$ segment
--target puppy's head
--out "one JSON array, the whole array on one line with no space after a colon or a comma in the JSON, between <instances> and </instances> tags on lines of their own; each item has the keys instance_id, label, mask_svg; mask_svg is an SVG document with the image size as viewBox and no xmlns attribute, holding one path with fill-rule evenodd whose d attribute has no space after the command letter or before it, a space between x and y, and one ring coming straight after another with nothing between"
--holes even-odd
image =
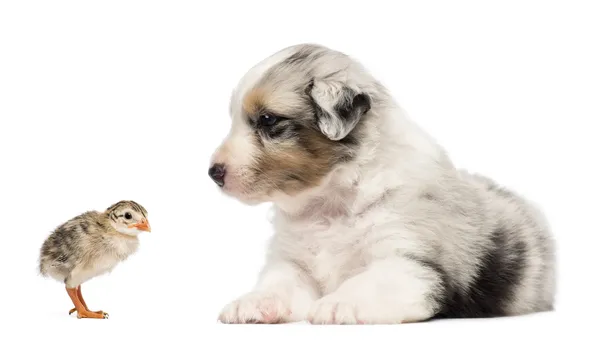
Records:
<instances>
[{"instance_id":1,"label":"puppy's head","mask_svg":"<svg viewBox=\"0 0 600 342\"><path fill-rule=\"evenodd\" d=\"M251 69L242 79L233 93L230 105L231 125L229 133L212 157L209 174L225 193L249 204L271 201L278 193L292 196L320 185L324 178L338 166L353 159L361 139L361 124L369 114L373 99L364 85L368 80L358 64L343 54L317 45L298 45L283 50L269 57Z\"/></svg>"}]
</instances>

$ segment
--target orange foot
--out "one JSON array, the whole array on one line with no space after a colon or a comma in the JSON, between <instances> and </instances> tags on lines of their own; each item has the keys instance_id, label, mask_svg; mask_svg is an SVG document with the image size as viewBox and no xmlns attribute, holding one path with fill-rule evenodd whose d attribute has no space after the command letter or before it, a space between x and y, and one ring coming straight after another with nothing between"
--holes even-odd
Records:
<instances>
[{"instance_id":1,"label":"orange foot","mask_svg":"<svg viewBox=\"0 0 600 342\"><path fill-rule=\"evenodd\" d=\"M85 311L78 311L77 316L78 319L84 318L103 319L108 319L109 316L108 313L105 313L101 311L97 312Z\"/></svg>"},{"instance_id":2,"label":"orange foot","mask_svg":"<svg viewBox=\"0 0 600 342\"><path fill-rule=\"evenodd\" d=\"M78 308L72 308L69 312L68 314L70 315L78 310L76 309ZM86 308L89 312L97 313L101 314L105 312L102 311L90 311L90 310Z\"/></svg>"},{"instance_id":3,"label":"orange foot","mask_svg":"<svg viewBox=\"0 0 600 342\"><path fill-rule=\"evenodd\" d=\"M81 287L79 286L76 288L66 288L67 292L73 303L76 307L69 311L69 315L76 311L78 319L85 318L104 319L108 319L109 314L102 311L90 311L87 306L81 294Z\"/></svg>"}]
</instances>

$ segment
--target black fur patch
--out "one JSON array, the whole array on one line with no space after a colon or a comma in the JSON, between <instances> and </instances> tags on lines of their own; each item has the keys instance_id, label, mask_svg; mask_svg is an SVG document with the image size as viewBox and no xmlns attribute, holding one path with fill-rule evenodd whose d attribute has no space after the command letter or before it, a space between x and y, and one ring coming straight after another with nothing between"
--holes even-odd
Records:
<instances>
[{"instance_id":1,"label":"black fur patch","mask_svg":"<svg viewBox=\"0 0 600 342\"><path fill-rule=\"evenodd\" d=\"M483 257L479 272L465 294L450 283L446 283L446 293L443 300L443 309L433 318L478 318L502 316L506 314L506 306L512 298L515 288L522 281L525 259L526 244L521 241L511 244L505 228L500 226L495 231L492 238L493 246ZM445 279L450 280L446 275Z\"/></svg>"},{"instance_id":2,"label":"black fur patch","mask_svg":"<svg viewBox=\"0 0 600 342\"><path fill-rule=\"evenodd\" d=\"M369 112L371 108L371 100L368 95L361 93L357 94L349 88L343 90L348 93L347 96L341 96L342 100L334 105L332 115L337 116L340 121L344 124L354 124L356 125L344 138L340 140L340 143L349 145L350 146L356 144L358 140L355 134L351 134L357 131L362 120L362 116ZM326 113L324 109L319 106L311 95L312 88L314 85L314 80L311 80L306 87L304 92L308 99L308 102L314 113L314 123L317 128L319 123L323 120L331 120L330 115Z\"/></svg>"},{"instance_id":3,"label":"black fur patch","mask_svg":"<svg viewBox=\"0 0 600 342\"><path fill-rule=\"evenodd\" d=\"M356 94L353 98L352 96L352 101L342 101L338 103L334 106L334 110L341 119L346 122L351 122L359 119L359 117L366 113L370 110L371 105L368 95L362 94Z\"/></svg>"}]
</instances>

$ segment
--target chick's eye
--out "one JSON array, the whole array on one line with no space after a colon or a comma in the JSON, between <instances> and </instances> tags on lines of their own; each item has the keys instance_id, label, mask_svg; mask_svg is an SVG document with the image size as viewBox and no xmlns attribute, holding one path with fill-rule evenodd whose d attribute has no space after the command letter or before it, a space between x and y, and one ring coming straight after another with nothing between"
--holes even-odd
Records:
<instances>
[{"instance_id":1,"label":"chick's eye","mask_svg":"<svg viewBox=\"0 0 600 342\"><path fill-rule=\"evenodd\" d=\"M124 217L128 220L132 219L132 217L131 213L127 212L128 213L125 213Z\"/></svg>"},{"instance_id":2,"label":"chick's eye","mask_svg":"<svg viewBox=\"0 0 600 342\"><path fill-rule=\"evenodd\" d=\"M277 123L278 119L276 116L269 114L263 114L262 116L261 114L258 120L259 125L264 126L271 126Z\"/></svg>"}]
</instances>

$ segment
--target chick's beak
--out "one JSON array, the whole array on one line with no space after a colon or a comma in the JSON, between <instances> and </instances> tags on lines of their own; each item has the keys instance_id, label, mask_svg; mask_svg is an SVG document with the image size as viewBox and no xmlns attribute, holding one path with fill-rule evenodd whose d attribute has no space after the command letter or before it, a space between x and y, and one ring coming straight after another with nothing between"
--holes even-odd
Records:
<instances>
[{"instance_id":1,"label":"chick's beak","mask_svg":"<svg viewBox=\"0 0 600 342\"><path fill-rule=\"evenodd\" d=\"M138 230L150 232L151 230L150 224L149 223L147 219L142 218L141 222L135 223L128 226L131 228L137 228Z\"/></svg>"}]
</instances>

